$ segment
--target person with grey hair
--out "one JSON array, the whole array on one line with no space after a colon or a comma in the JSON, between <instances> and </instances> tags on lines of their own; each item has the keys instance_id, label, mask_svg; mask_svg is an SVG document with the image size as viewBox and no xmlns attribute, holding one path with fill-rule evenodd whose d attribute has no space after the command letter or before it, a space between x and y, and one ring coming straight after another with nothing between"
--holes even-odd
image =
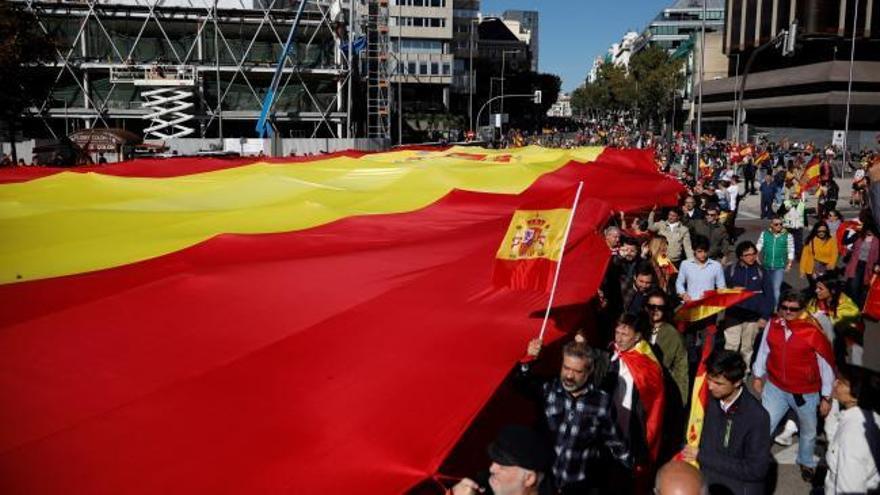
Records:
<instances>
[{"instance_id":1,"label":"person with grey hair","mask_svg":"<svg viewBox=\"0 0 880 495\"><path fill-rule=\"evenodd\" d=\"M611 251L611 255L614 256L618 254L618 250L621 236L621 232L619 228L615 226L609 226L605 228L604 233L605 239L608 246Z\"/></svg>"},{"instance_id":2,"label":"person with grey hair","mask_svg":"<svg viewBox=\"0 0 880 495\"><path fill-rule=\"evenodd\" d=\"M488 446L488 453L491 463L488 473L483 473L473 478L464 478L446 492L447 495L474 495L487 492L487 488L491 488L491 493L498 495L545 495L553 492L546 481L545 474L550 467L553 456L550 448L539 434L530 428L520 425L508 425L502 429L493 443Z\"/></svg>"},{"instance_id":3,"label":"person with grey hair","mask_svg":"<svg viewBox=\"0 0 880 495\"><path fill-rule=\"evenodd\" d=\"M531 361L537 358L541 351L542 339L533 339L528 345L526 362L521 363L517 380L518 388L540 401L548 434L554 446L555 458L550 471L557 490L562 494L587 493L597 489L603 494L608 487L602 485L610 482L609 472L615 473L632 468L632 456L615 421L611 395L598 386L601 381L602 369L606 362L600 351L590 348L581 338L567 343L563 348L563 356L559 376L549 381L537 379L531 375Z\"/></svg>"}]
</instances>

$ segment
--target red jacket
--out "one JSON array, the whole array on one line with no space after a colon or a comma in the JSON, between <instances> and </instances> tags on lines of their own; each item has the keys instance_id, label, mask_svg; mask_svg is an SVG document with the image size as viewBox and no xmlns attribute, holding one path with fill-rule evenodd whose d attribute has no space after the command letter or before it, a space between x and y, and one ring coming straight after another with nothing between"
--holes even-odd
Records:
<instances>
[{"instance_id":1,"label":"red jacket","mask_svg":"<svg viewBox=\"0 0 880 495\"><path fill-rule=\"evenodd\" d=\"M787 322L787 326L793 333L787 341L785 337L786 324L782 318L772 318L768 331L767 342L770 351L767 360L767 374L774 385L786 392L797 394L805 394L821 392L821 376L816 356L817 352L821 356L833 367L834 365L833 352L830 344L818 325L811 319L801 319Z\"/></svg>"}]
</instances>

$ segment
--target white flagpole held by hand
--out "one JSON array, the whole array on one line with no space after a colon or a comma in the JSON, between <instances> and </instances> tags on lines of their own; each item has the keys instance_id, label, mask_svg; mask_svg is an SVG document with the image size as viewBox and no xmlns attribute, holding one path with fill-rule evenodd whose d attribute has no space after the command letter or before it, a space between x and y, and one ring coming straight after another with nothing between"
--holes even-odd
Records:
<instances>
[{"instance_id":1,"label":"white flagpole held by hand","mask_svg":"<svg viewBox=\"0 0 880 495\"><path fill-rule=\"evenodd\" d=\"M549 317L556 291L563 260L566 246L576 212L583 185L583 180L579 184L571 211L567 227L563 238L562 247L554 276L548 303L543 320L539 336L542 341L545 333Z\"/></svg>"}]
</instances>

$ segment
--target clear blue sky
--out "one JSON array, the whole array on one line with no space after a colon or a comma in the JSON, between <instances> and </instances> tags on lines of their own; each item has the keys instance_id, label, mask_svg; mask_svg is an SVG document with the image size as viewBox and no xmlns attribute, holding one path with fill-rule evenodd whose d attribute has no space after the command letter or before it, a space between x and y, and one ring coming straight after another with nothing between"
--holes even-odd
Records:
<instances>
[{"instance_id":1,"label":"clear blue sky","mask_svg":"<svg viewBox=\"0 0 880 495\"><path fill-rule=\"evenodd\" d=\"M672 4L674 0L481 0L481 11L485 14L499 14L508 9L537 10L540 14L540 71L559 75L563 81L563 90L569 92L582 84L594 58L605 53L611 44L619 40L626 31L633 30L639 32L665 7Z\"/></svg>"}]
</instances>

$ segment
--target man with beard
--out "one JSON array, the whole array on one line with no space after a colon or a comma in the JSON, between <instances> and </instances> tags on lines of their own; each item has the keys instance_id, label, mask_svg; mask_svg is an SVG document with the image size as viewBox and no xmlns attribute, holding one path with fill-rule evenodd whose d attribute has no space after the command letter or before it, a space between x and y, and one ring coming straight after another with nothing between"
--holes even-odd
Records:
<instances>
[{"instance_id":1,"label":"man with beard","mask_svg":"<svg viewBox=\"0 0 880 495\"><path fill-rule=\"evenodd\" d=\"M472 479L464 478L446 492L450 495L475 495L479 493L491 493L495 495L535 495L552 493L546 480L545 476L552 462L552 453L541 437L534 431L524 426L510 425L503 428L496 439L487 449L491 463L487 477L485 473Z\"/></svg>"},{"instance_id":2,"label":"man with beard","mask_svg":"<svg viewBox=\"0 0 880 495\"><path fill-rule=\"evenodd\" d=\"M746 364L739 353L728 350L714 350L707 360L707 387L711 398L706 406L705 418L699 447L686 446L682 455L685 461L698 461L709 486L709 494L731 494L744 495L766 493L764 484L770 463L770 448L769 415L759 401L747 391L743 385L746 368Z\"/></svg>"},{"instance_id":3,"label":"man with beard","mask_svg":"<svg viewBox=\"0 0 880 495\"><path fill-rule=\"evenodd\" d=\"M653 266L648 262L642 261L637 266L633 277L623 293L623 313L637 314L641 312L647 300L647 296L650 291L655 288L655 272Z\"/></svg>"},{"instance_id":4,"label":"man with beard","mask_svg":"<svg viewBox=\"0 0 880 495\"><path fill-rule=\"evenodd\" d=\"M554 445L555 459L551 470L555 485L561 494L587 493L602 493L609 470L631 467L631 456L622 439L613 414L611 399L608 393L597 386L600 377L596 375L599 353L578 340L567 343L563 348L563 359L559 377L547 382L539 382L531 377L530 362L521 364L518 379L519 384L541 399L544 422ZM529 342L527 353L528 359L536 359L541 350L542 342L539 338Z\"/></svg>"}]
</instances>

